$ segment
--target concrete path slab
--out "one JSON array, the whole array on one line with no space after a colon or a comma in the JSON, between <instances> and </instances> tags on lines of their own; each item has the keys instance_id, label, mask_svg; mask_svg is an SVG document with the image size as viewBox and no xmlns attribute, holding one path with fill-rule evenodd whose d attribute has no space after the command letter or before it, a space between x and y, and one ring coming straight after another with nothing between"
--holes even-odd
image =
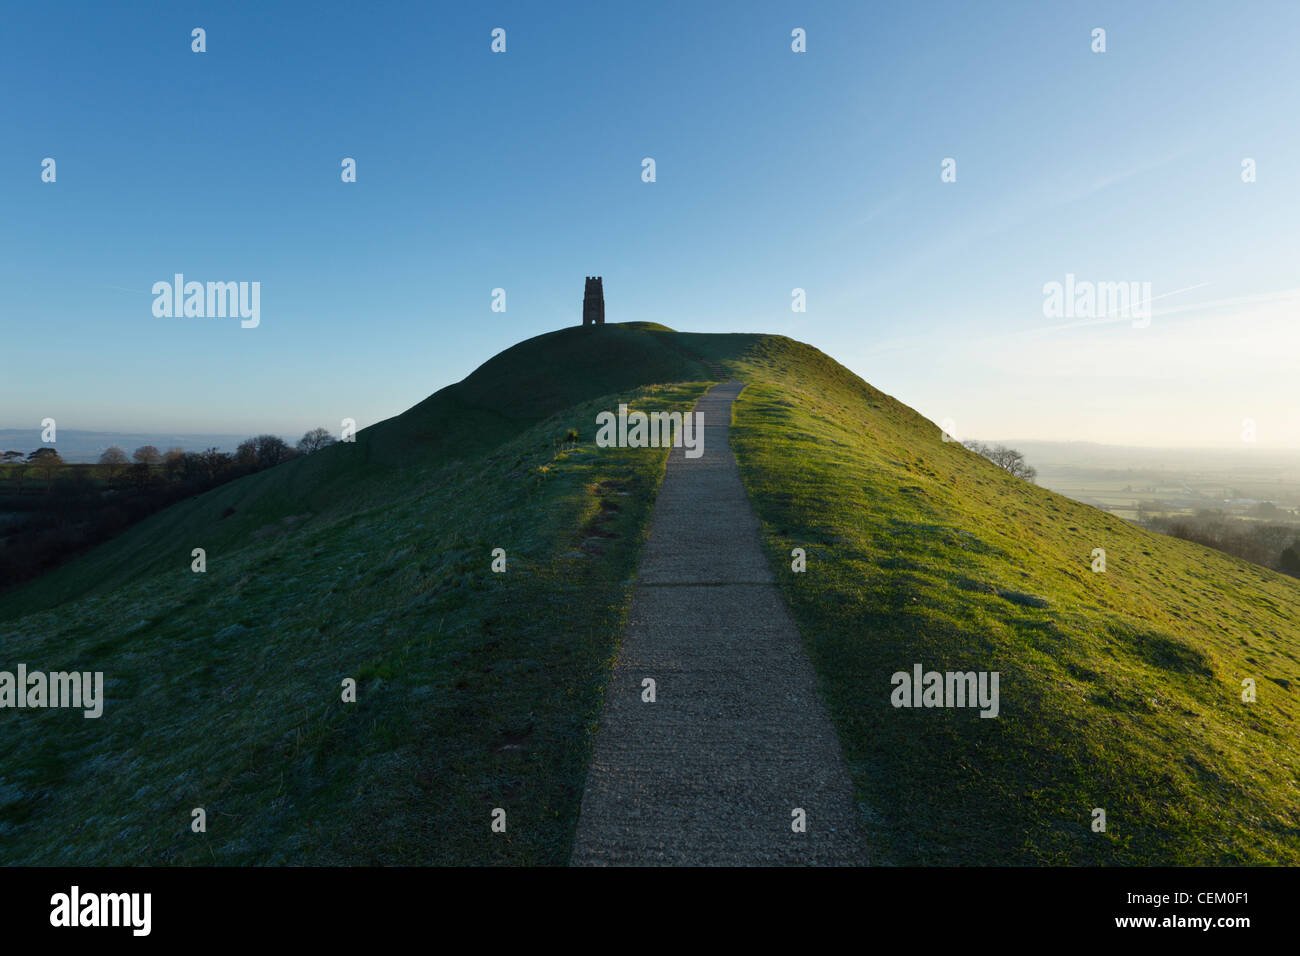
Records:
<instances>
[{"instance_id":1,"label":"concrete path slab","mask_svg":"<svg viewBox=\"0 0 1300 956\"><path fill-rule=\"evenodd\" d=\"M634 590L625 636L612 674L582 802L572 858L574 865L694 865L867 864L850 781L831 722L816 692L814 673L761 547L759 528L728 442L731 405L744 386L735 382L711 388L695 407L704 414L704 455L688 460L680 448L671 451ZM648 677L656 681L656 703L642 701L642 680ZM792 810L806 813L806 832L793 832Z\"/></svg>"}]
</instances>

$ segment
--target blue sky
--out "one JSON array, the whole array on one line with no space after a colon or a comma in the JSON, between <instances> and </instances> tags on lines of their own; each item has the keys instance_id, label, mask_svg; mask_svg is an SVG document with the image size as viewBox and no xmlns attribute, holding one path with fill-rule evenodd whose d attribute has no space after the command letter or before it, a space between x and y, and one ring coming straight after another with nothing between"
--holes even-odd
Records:
<instances>
[{"instance_id":1,"label":"blue sky","mask_svg":"<svg viewBox=\"0 0 1300 956\"><path fill-rule=\"evenodd\" d=\"M398 413L520 339L579 322L583 276L604 275L609 321L655 320L685 331L770 331L808 341L961 437L1094 440L1121 444L1239 446L1243 419L1254 420L1259 447L1300 447L1300 261L1297 234L1300 93L1295 52L1300 6L1292 3L904 3L291 4L162 3L13 5L0 40L0 425L142 431L298 434L351 416L363 426ZM1043 316L1043 285L1072 275L1096 282L1150 282L1152 322L1073 323ZM179 271L191 280L261 282L261 325L248 330L232 319L154 317L151 285ZM340 182L342 158L357 159L357 183ZM507 30L507 53L490 52L492 28ZM207 53L191 52L192 28L206 29ZM641 182L642 157L656 159L657 182ZM43 158L57 160L57 182L40 182ZM807 53L791 52L793 28L807 30ZM955 158L957 182L940 182L940 163ZM793 288L806 289L807 312L791 312ZM1093 28L1106 29L1106 53L1091 52ZM506 289L507 312L490 311L495 287ZM1256 160L1257 182L1242 183L1241 161Z\"/></svg>"}]
</instances>

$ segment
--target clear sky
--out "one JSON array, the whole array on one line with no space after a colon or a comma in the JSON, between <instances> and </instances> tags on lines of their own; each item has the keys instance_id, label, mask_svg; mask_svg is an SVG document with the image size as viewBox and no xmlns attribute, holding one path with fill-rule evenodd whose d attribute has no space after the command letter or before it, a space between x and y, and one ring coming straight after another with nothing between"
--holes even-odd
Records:
<instances>
[{"instance_id":1,"label":"clear sky","mask_svg":"<svg viewBox=\"0 0 1300 956\"><path fill-rule=\"evenodd\" d=\"M0 427L37 427L43 417L80 429L297 434L350 417L363 426L398 413L520 339L579 322L584 275L603 275L609 321L654 320L684 331L776 331L811 343L961 437L1065 439L1152 445L1239 445L1244 419L1254 419L1258 446L1300 447L1300 178L1300 3L1261 3L623 3L51 3L7 5L0 52ZM237 319L154 317L152 286L180 271L188 280L261 282L261 325L244 330ZM1150 325L1044 316L1044 284L1081 281L1150 283ZM340 181L342 158L356 158L357 183ZM206 53L191 52L193 27L206 29ZM494 27L506 29L506 53L490 51ZM793 28L806 30L806 53L791 51ZM806 313L791 311L793 288L806 290ZM41 182L43 158L56 160L56 182ZM956 182L941 182L941 162L956 159ZM656 182L642 182L642 158L656 160ZM506 312L490 310L496 287L506 289ZM1096 27L1106 29L1106 53L1092 52ZM1241 181L1245 158L1255 160L1256 182Z\"/></svg>"}]
</instances>

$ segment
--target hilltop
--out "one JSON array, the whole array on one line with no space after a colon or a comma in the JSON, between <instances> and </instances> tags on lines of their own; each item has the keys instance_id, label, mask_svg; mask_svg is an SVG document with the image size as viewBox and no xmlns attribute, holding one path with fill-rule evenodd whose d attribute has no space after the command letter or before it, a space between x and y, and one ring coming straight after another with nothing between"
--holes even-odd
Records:
<instances>
[{"instance_id":1,"label":"hilltop","mask_svg":"<svg viewBox=\"0 0 1300 956\"><path fill-rule=\"evenodd\" d=\"M594 415L619 404L686 411L720 373L749 383L734 405L733 444L771 561L811 656L853 778L874 860L898 863L1300 863L1299 582L1188 543L1155 535L1005 474L815 349L780 336L686 334L648 323L565 329L510 347L463 380L345 443L229 484L158 514L78 560L0 599L5 665L105 671L108 700L98 722L65 712L0 712L0 861L38 863L564 863L603 692L667 450L596 448ZM923 667L1001 672L1001 714L892 708L890 674ZM208 833L189 832L191 808L207 808ZM508 833L490 833L489 812L508 808ZM341 680L358 679L358 703L340 703ZM208 551L207 574L189 571L194 547ZM807 572L790 572L791 549L807 550ZM508 572L490 572L492 549L506 549ZM1107 810L1106 833L1090 830L1092 808ZM1093 549L1106 549L1106 573L1090 570ZM1242 679L1255 680L1259 699L1242 703Z\"/></svg>"}]
</instances>

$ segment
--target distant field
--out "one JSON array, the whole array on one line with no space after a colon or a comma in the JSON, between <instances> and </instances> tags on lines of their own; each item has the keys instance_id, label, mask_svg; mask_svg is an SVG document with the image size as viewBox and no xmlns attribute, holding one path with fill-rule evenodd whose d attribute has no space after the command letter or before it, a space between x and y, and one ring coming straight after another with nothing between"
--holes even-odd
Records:
<instances>
[{"instance_id":1,"label":"distant field","mask_svg":"<svg viewBox=\"0 0 1300 956\"><path fill-rule=\"evenodd\" d=\"M1257 502L1272 502L1285 511L1296 512L1295 520L1300 520L1300 452L1260 451L1232 449L1179 450L1070 443L1054 443L1012 440L1003 442L1024 452L1029 462L1038 469L1038 484L1055 492L1107 510L1127 520L1135 520L1139 502L1160 502L1163 514L1190 514L1200 509L1221 510L1227 514L1248 517Z\"/></svg>"}]
</instances>

